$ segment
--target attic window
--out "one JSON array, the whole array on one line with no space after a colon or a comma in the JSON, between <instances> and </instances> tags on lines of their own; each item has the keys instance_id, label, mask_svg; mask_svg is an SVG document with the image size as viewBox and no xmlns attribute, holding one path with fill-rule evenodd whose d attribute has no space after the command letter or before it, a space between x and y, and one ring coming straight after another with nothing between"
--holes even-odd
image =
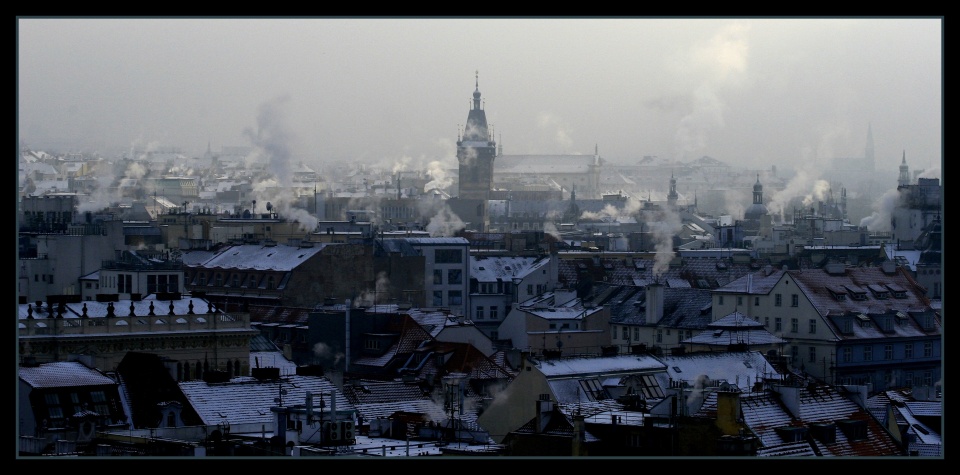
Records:
<instances>
[{"instance_id":1,"label":"attic window","mask_svg":"<svg viewBox=\"0 0 960 475\"><path fill-rule=\"evenodd\" d=\"M674 366L673 369L676 373L682 373L682 371L680 367L676 366Z\"/></svg>"}]
</instances>

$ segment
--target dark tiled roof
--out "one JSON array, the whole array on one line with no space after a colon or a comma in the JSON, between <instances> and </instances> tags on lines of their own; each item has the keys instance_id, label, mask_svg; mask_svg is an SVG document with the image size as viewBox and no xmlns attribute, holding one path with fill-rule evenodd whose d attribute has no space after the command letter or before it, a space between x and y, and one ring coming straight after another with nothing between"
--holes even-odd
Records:
<instances>
[{"instance_id":1,"label":"dark tiled roof","mask_svg":"<svg viewBox=\"0 0 960 475\"><path fill-rule=\"evenodd\" d=\"M19 367L19 374L20 379L34 388L49 388L102 385L110 385L117 384L114 380L98 371L87 367L78 362L52 362L33 367Z\"/></svg>"},{"instance_id":2,"label":"dark tiled roof","mask_svg":"<svg viewBox=\"0 0 960 475\"><path fill-rule=\"evenodd\" d=\"M674 328L687 329L705 329L711 322L711 311L712 299L711 292L706 289L664 287L663 316L658 325ZM646 313L646 292L644 288L631 285L618 286L598 285L594 289L603 297L601 303L610 309L610 323L644 325L648 324Z\"/></svg>"}]
</instances>

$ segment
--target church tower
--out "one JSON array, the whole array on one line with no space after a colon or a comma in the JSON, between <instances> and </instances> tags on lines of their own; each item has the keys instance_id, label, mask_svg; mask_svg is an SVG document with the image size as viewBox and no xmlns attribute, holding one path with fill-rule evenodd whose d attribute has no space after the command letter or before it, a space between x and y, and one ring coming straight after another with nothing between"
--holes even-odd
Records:
<instances>
[{"instance_id":1,"label":"church tower","mask_svg":"<svg viewBox=\"0 0 960 475\"><path fill-rule=\"evenodd\" d=\"M496 156L496 143L488 130L485 113L481 106L481 94L478 87L478 73L477 73L471 108L462 135L457 142L457 157L459 165L459 190L458 197L464 199L488 199L493 183L493 163Z\"/></svg>"},{"instance_id":2,"label":"church tower","mask_svg":"<svg viewBox=\"0 0 960 475\"><path fill-rule=\"evenodd\" d=\"M905 151L904 149L901 166L900 164L899 169L898 187L902 187L909 186L911 182L908 167L905 161Z\"/></svg>"},{"instance_id":3,"label":"church tower","mask_svg":"<svg viewBox=\"0 0 960 475\"><path fill-rule=\"evenodd\" d=\"M667 197L667 201L670 208L675 208L677 204L678 198L678 194L676 190L676 179L671 171L671 176L670 180L669 191Z\"/></svg>"}]
</instances>

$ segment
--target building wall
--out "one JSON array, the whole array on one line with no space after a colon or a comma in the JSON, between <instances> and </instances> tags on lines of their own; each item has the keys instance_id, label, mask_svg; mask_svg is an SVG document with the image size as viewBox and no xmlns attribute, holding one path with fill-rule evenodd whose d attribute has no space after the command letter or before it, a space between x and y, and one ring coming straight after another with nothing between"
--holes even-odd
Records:
<instances>
[{"instance_id":1,"label":"building wall","mask_svg":"<svg viewBox=\"0 0 960 475\"><path fill-rule=\"evenodd\" d=\"M556 401L556 396L552 393L545 377L534 364L527 359L526 355L522 355L521 360L522 366L519 373L502 392L498 394L484 412L478 416L477 423L488 431L492 439L497 443L501 443L506 435L511 431L515 430L532 419L536 416L536 402L541 394L549 394L551 399Z\"/></svg>"}]
</instances>

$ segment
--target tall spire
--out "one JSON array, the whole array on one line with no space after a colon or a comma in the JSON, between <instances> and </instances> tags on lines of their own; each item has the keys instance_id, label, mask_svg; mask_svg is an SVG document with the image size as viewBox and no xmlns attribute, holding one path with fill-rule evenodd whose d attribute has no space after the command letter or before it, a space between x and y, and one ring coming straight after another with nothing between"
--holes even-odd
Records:
<instances>
[{"instance_id":1,"label":"tall spire","mask_svg":"<svg viewBox=\"0 0 960 475\"><path fill-rule=\"evenodd\" d=\"M905 150L904 150L901 164L899 167L900 172L898 180L898 186L908 186L911 180L910 179L908 166L905 161Z\"/></svg>"}]
</instances>

